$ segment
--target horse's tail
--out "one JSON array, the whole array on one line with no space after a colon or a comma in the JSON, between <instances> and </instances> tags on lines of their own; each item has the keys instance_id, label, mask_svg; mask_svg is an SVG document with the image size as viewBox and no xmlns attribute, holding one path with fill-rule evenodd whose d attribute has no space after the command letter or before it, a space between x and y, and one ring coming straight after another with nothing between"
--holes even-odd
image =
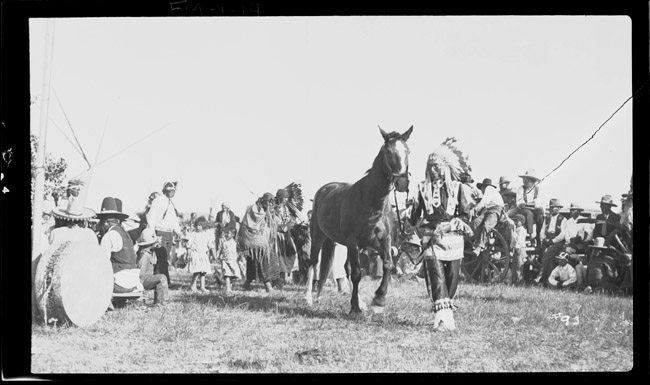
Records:
<instances>
[{"instance_id":1,"label":"horse's tail","mask_svg":"<svg viewBox=\"0 0 650 385\"><path fill-rule=\"evenodd\" d=\"M332 267L333 263L334 251L335 246L333 241L328 238L324 240L323 245L321 250L319 282L318 283L318 294L319 296L325 283L331 272Z\"/></svg>"}]
</instances>

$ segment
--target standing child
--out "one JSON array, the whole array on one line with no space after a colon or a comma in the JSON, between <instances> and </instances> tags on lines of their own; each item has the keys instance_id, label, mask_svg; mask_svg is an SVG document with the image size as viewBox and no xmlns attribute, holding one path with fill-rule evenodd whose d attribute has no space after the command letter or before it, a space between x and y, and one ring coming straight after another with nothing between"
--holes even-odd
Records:
<instances>
[{"instance_id":1,"label":"standing child","mask_svg":"<svg viewBox=\"0 0 650 385\"><path fill-rule=\"evenodd\" d=\"M210 248L214 247L214 241L211 233L207 232L207 220L202 216L195 220L195 231L189 235L187 247L188 249L188 270L194 275L190 289L197 292L197 283L199 283L199 291L207 292L205 281L206 274L211 271L211 267L209 259L209 252Z\"/></svg>"},{"instance_id":2,"label":"standing child","mask_svg":"<svg viewBox=\"0 0 650 385\"><path fill-rule=\"evenodd\" d=\"M240 269L238 262L238 257L236 241L234 239L235 229L228 229L223 232L223 238L220 244L217 254L217 259L220 263L223 277L225 281L226 291L229 294L232 290L232 280L241 278Z\"/></svg>"},{"instance_id":3,"label":"standing child","mask_svg":"<svg viewBox=\"0 0 650 385\"><path fill-rule=\"evenodd\" d=\"M523 277L522 272L524 262L527 258L526 249L526 242L527 230L524 226L525 219L523 215L519 214L515 214L513 219L515 223L515 240L514 253L512 261L512 284L519 284Z\"/></svg>"}]
</instances>

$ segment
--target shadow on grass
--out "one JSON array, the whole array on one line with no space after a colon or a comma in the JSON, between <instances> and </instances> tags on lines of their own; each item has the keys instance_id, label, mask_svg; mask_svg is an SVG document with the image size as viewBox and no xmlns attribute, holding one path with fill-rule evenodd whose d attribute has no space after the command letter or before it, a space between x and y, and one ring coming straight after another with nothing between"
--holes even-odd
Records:
<instances>
[{"instance_id":1,"label":"shadow on grass","mask_svg":"<svg viewBox=\"0 0 650 385\"><path fill-rule=\"evenodd\" d=\"M278 290L270 294L267 294L254 289L250 291L236 290L229 294L222 290L214 291L205 294L201 293L185 292L183 294L186 298L190 298L199 304L215 306L219 308L237 308L257 312L273 312L291 317L302 317L322 319L337 319L344 318L353 320L364 318L360 316L346 313L349 309L349 301L346 308L337 308L327 309L317 303L311 307L306 304L301 296L296 299L295 293L304 293L304 287L296 286L289 287L285 286L282 290ZM325 297L321 297L323 301L329 301ZM349 295L343 298L349 299Z\"/></svg>"}]
</instances>

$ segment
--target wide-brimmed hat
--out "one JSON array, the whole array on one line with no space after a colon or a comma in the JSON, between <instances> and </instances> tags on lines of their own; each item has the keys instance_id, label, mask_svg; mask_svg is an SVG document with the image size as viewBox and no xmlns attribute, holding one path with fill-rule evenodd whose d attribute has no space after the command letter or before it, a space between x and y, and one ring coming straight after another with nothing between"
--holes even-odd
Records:
<instances>
[{"instance_id":1,"label":"wide-brimmed hat","mask_svg":"<svg viewBox=\"0 0 650 385\"><path fill-rule=\"evenodd\" d=\"M583 209L580 204L576 202L572 202L570 205L569 210L577 210L584 211L584 207Z\"/></svg>"},{"instance_id":2,"label":"wide-brimmed hat","mask_svg":"<svg viewBox=\"0 0 650 385\"><path fill-rule=\"evenodd\" d=\"M163 185L162 191L168 191L172 190L175 191L177 187L177 181L168 181L170 182L165 182Z\"/></svg>"},{"instance_id":3,"label":"wide-brimmed hat","mask_svg":"<svg viewBox=\"0 0 650 385\"><path fill-rule=\"evenodd\" d=\"M524 178L532 179L536 181L540 181L540 179L541 178L537 177L537 173L536 170L531 168L531 169L526 170L526 171L523 175L519 175L519 177Z\"/></svg>"},{"instance_id":4,"label":"wide-brimmed hat","mask_svg":"<svg viewBox=\"0 0 650 385\"><path fill-rule=\"evenodd\" d=\"M112 197L107 197L103 199L100 211L95 214L99 217L108 217L117 218L123 220L129 217L129 215L122 212L122 202L120 199Z\"/></svg>"},{"instance_id":5,"label":"wide-brimmed hat","mask_svg":"<svg viewBox=\"0 0 650 385\"><path fill-rule=\"evenodd\" d=\"M618 206L614 203L613 198L611 195L603 195L600 201L596 201L596 203L611 205L612 206L616 207Z\"/></svg>"},{"instance_id":6,"label":"wide-brimmed hat","mask_svg":"<svg viewBox=\"0 0 650 385\"><path fill-rule=\"evenodd\" d=\"M560 260L564 260L568 261L569 256L568 253L564 252L560 252L555 258Z\"/></svg>"},{"instance_id":7,"label":"wide-brimmed hat","mask_svg":"<svg viewBox=\"0 0 650 385\"><path fill-rule=\"evenodd\" d=\"M594 243L593 245L589 245L588 248L604 249L608 249L607 245L606 247L605 244L605 238L603 237L597 237L594 239Z\"/></svg>"},{"instance_id":8,"label":"wide-brimmed hat","mask_svg":"<svg viewBox=\"0 0 650 385\"><path fill-rule=\"evenodd\" d=\"M556 207L560 207L560 208L564 207L561 203L559 199L552 198L554 199L550 199L549 204L549 208Z\"/></svg>"},{"instance_id":9,"label":"wide-brimmed hat","mask_svg":"<svg viewBox=\"0 0 650 385\"><path fill-rule=\"evenodd\" d=\"M157 242L161 240L163 238L160 236L156 236L155 231L155 230L151 228L147 228L142 231L142 232L139 238L138 238L136 242L139 247L141 247L148 246Z\"/></svg>"},{"instance_id":10,"label":"wide-brimmed hat","mask_svg":"<svg viewBox=\"0 0 650 385\"><path fill-rule=\"evenodd\" d=\"M77 179L73 179L68 182L66 190L68 197L67 201L62 200L57 207L53 208L49 213L56 218L73 221L83 221L95 217L95 211L91 209L83 207L83 202L86 194L81 193L86 190L85 183L81 180Z\"/></svg>"},{"instance_id":11,"label":"wide-brimmed hat","mask_svg":"<svg viewBox=\"0 0 650 385\"><path fill-rule=\"evenodd\" d=\"M510 183L511 182L509 178L506 176L500 176L500 178L498 184L506 183Z\"/></svg>"},{"instance_id":12,"label":"wide-brimmed hat","mask_svg":"<svg viewBox=\"0 0 650 385\"><path fill-rule=\"evenodd\" d=\"M512 219L515 220L519 220L523 225L525 222L525 217L521 214L515 214Z\"/></svg>"},{"instance_id":13,"label":"wide-brimmed hat","mask_svg":"<svg viewBox=\"0 0 650 385\"><path fill-rule=\"evenodd\" d=\"M482 188L487 186L491 186L497 188L492 184L492 180L489 178L485 178L482 183L478 183L476 184L477 188L482 189Z\"/></svg>"}]
</instances>

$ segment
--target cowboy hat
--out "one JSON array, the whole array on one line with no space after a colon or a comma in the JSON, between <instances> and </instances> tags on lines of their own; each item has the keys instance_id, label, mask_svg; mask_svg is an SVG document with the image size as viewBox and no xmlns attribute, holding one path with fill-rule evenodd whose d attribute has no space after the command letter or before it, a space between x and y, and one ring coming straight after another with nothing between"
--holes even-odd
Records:
<instances>
[{"instance_id":1,"label":"cowboy hat","mask_svg":"<svg viewBox=\"0 0 650 385\"><path fill-rule=\"evenodd\" d=\"M572 202L570 205L569 210L577 210L584 211L584 208L581 207L581 205L575 202Z\"/></svg>"},{"instance_id":2,"label":"cowboy hat","mask_svg":"<svg viewBox=\"0 0 650 385\"><path fill-rule=\"evenodd\" d=\"M536 181L540 181L540 177L539 179L537 176L536 170L531 168L531 169L526 170L526 172L522 175L518 175L520 176L518 177L531 179Z\"/></svg>"},{"instance_id":3,"label":"cowboy hat","mask_svg":"<svg viewBox=\"0 0 650 385\"><path fill-rule=\"evenodd\" d=\"M588 248L604 249L608 249L609 248L604 245L605 243L605 238L603 237L597 237L594 239L594 243L593 245L589 245Z\"/></svg>"},{"instance_id":4,"label":"cowboy hat","mask_svg":"<svg viewBox=\"0 0 650 385\"><path fill-rule=\"evenodd\" d=\"M617 207L617 206L613 201L613 197L610 195L604 195L601 199L600 201L596 201L596 203L611 205L612 206Z\"/></svg>"},{"instance_id":5,"label":"cowboy hat","mask_svg":"<svg viewBox=\"0 0 650 385\"><path fill-rule=\"evenodd\" d=\"M122 203L120 199L112 197L107 197L103 199L101 207L100 212L95 214L99 217L113 217L122 220L128 219L129 215L122 212Z\"/></svg>"},{"instance_id":6,"label":"cowboy hat","mask_svg":"<svg viewBox=\"0 0 650 385\"><path fill-rule=\"evenodd\" d=\"M477 188L481 189L488 186L491 186L497 188L492 184L492 180L489 178L485 178L482 183L478 183L476 184Z\"/></svg>"},{"instance_id":7,"label":"cowboy hat","mask_svg":"<svg viewBox=\"0 0 650 385\"><path fill-rule=\"evenodd\" d=\"M553 198L554 199L550 199L549 204L549 208L556 207L560 207L560 208L564 207L561 203L559 199Z\"/></svg>"},{"instance_id":8,"label":"cowboy hat","mask_svg":"<svg viewBox=\"0 0 650 385\"><path fill-rule=\"evenodd\" d=\"M511 182L507 176L501 176L499 180L498 184L509 183Z\"/></svg>"},{"instance_id":9,"label":"cowboy hat","mask_svg":"<svg viewBox=\"0 0 650 385\"><path fill-rule=\"evenodd\" d=\"M161 240L162 238L161 236L157 236L156 237L155 230L151 228L147 228L142 231L142 232L140 236L137 240L136 242L139 247L142 247L147 246L153 244Z\"/></svg>"}]
</instances>

